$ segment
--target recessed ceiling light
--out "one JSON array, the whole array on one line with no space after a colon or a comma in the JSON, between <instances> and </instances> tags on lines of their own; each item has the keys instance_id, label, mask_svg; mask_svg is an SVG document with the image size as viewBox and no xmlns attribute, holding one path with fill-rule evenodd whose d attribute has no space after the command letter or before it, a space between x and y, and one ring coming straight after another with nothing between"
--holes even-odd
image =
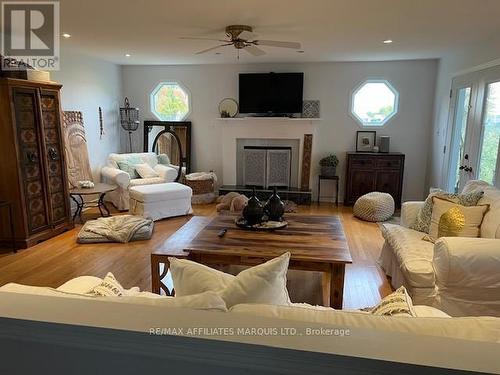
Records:
<instances>
[{"instance_id":1,"label":"recessed ceiling light","mask_svg":"<svg viewBox=\"0 0 500 375\"><path fill-rule=\"evenodd\" d=\"M384 40L383 43L386 44L390 44L394 42L390 39L386 39L388 40Z\"/></svg>"},{"instance_id":2,"label":"recessed ceiling light","mask_svg":"<svg viewBox=\"0 0 500 375\"><path fill-rule=\"evenodd\" d=\"M61 35L65 38L70 38L71 36L72 35L68 33L64 33Z\"/></svg>"},{"instance_id":3,"label":"recessed ceiling light","mask_svg":"<svg viewBox=\"0 0 500 375\"><path fill-rule=\"evenodd\" d=\"M131 55L127 53L126 55L125 53L125 57L131 57Z\"/></svg>"}]
</instances>

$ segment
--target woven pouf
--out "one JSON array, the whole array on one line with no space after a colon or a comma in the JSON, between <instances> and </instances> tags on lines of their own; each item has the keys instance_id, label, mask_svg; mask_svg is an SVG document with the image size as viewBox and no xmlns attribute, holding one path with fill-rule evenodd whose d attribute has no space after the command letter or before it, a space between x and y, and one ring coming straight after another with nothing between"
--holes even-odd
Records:
<instances>
[{"instance_id":1,"label":"woven pouf","mask_svg":"<svg viewBox=\"0 0 500 375\"><path fill-rule=\"evenodd\" d=\"M359 197L353 208L353 215L365 221L376 222L386 221L393 216L395 209L395 203L393 198L390 194L379 192L372 192Z\"/></svg>"}]
</instances>

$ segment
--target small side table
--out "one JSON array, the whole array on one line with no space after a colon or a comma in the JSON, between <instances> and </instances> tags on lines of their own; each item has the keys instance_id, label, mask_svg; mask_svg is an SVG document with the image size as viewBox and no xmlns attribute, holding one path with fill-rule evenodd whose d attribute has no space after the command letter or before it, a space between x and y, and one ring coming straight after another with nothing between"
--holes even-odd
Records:
<instances>
[{"instance_id":1,"label":"small side table","mask_svg":"<svg viewBox=\"0 0 500 375\"><path fill-rule=\"evenodd\" d=\"M321 186L321 181L324 180L331 180L335 181L335 190L336 188L335 195L335 202L336 206L338 206L339 186L339 176L327 176L319 175L318 178L318 204L320 203L321 193L320 194Z\"/></svg>"},{"instance_id":2,"label":"small side table","mask_svg":"<svg viewBox=\"0 0 500 375\"><path fill-rule=\"evenodd\" d=\"M13 217L13 211L11 202L5 201L0 201L0 208L4 208L4 207L8 208L9 218L10 231L11 237L12 249L15 254L17 252L15 240L15 235Z\"/></svg>"},{"instance_id":3,"label":"small side table","mask_svg":"<svg viewBox=\"0 0 500 375\"><path fill-rule=\"evenodd\" d=\"M96 183L93 188L74 188L69 191L70 197L76 204L77 208L73 216L73 222L77 216L81 217L82 211L84 207L97 207L99 210L102 217L111 216L110 212L106 206L104 202L104 198L106 193L110 192L116 189L119 186L102 183ZM83 197L89 195L98 195L99 197L97 203L93 205L86 202Z\"/></svg>"}]
</instances>

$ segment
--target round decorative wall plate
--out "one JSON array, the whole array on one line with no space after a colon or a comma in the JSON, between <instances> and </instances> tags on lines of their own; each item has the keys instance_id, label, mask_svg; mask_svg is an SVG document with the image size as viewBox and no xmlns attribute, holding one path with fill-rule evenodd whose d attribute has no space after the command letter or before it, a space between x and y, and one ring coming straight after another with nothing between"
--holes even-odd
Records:
<instances>
[{"instance_id":1,"label":"round decorative wall plate","mask_svg":"<svg viewBox=\"0 0 500 375\"><path fill-rule=\"evenodd\" d=\"M231 98L225 98L219 103L219 107L218 107L221 118L232 118L236 116L239 112L239 106L236 100Z\"/></svg>"}]
</instances>

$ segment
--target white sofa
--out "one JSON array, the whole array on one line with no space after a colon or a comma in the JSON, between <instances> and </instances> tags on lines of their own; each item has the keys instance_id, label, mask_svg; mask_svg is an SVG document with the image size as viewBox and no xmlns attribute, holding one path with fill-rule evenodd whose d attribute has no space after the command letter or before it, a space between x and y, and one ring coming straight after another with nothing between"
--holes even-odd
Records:
<instances>
[{"instance_id":1,"label":"white sofa","mask_svg":"<svg viewBox=\"0 0 500 375\"><path fill-rule=\"evenodd\" d=\"M129 188L135 186L156 184L170 182L174 182L178 174L178 166L159 164L156 153L150 153L137 153L119 154L113 153L108 156L107 165L101 169L101 175L103 182L110 184L118 185L117 189L111 192L107 193L105 197L106 201L110 201L119 210L129 210ZM159 177L149 178L143 178L131 179L128 173L118 168L118 161L125 161L131 157L138 157L145 163L149 164L159 175Z\"/></svg>"},{"instance_id":2,"label":"white sofa","mask_svg":"<svg viewBox=\"0 0 500 375\"><path fill-rule=\"evenodd\" d=\"M79 295L101 282L100 278L84 276L69 281L56 289L10 284L0 287L0 317L39 321L149 333L157 327L162 329L175 328L180 335L191 336L186 331L190 328L198 329L195 337L287 348L292 349L378 359L415 364L489 372L499 372L497 358L500 341L500 319L488 317L451 318L429 307L415 307L418 318L377 316L357 311L340 311L322 307L313 307L300 304L285 306L254 304L238 304L227 310L222 299L215 293L197 299L185 300L192 297L162 297L132 288L122 297L87 297ZM277 328L279 334L245 334L249 329L266 328L270 331ZM203 335L202 327L211 328L224 328L220 334L208 333ZM26 332L20 332L21 339L25 339ZM443 356L442 347L447 347L447 353ZM228 329L234 329L233 334L227 334ZM243 333L239 335L237 329L243 329ZM316 330L309 334L307 330ZM36 332L30 332L35 338Z\"/></svg>"},{"instance_id":3,"label":"white sofa","mask_svg":"<svg viewBox=\"0 0 500 375\"><path fill-rule=\"evenodd\" d=\"M423 240L424 233L409 229L414 223L423 202L405 202L401 210L401 225L389 224L381 224L382 232L385 240L379 262L391 280L391 284L395 289L404 284L415 303L433 306L453 316L478 316L483 315L500 316L500 190L482 181L468 181L462 192L468 192L480 190L485 192L478 204L490 204L490 209L486 214L481 226L481 238L444 237L433 243Z\"/></svg>"}]
</instances>

